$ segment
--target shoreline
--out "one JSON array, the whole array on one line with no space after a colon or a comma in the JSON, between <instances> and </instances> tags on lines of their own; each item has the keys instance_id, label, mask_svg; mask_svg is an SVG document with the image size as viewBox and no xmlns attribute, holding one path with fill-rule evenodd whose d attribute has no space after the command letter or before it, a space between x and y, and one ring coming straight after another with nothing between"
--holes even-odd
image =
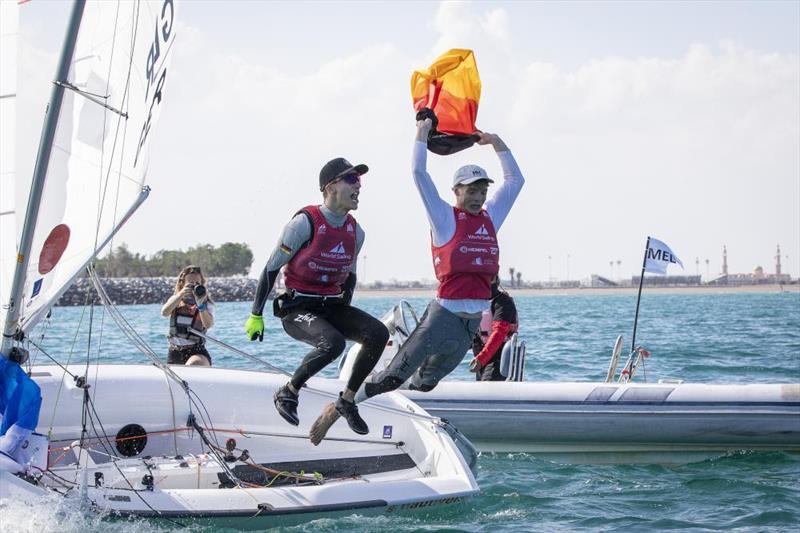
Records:
<instances>
[{"instance_id":1,"label":"shoreline","mask_svg":"<svg viewBox=\"0 0 800 533\"><path fill-rule=\"evenodd\" d=\"M800 293L800 284L785 285L773 284L763 285L715 286L663 287L644 286L643 293L672 294L707 294L762 293ZM503 287L513 296L554 296L599 295L603 294L626 295L637 293L638 287L581 288L515 288ZM382 297L425 297L432 298L435 294L435 289L405 289L397 288L382 290L384 289L356 288L355 297L371 298Z\"/></svg>"},{"instance_id":2,"label":"shoreline","mask_svg":"<svg viewBox=\"0 0 800 533\"><path fill-rule=\"evenodd\" d=\"M155 277L153 278L103 278L103 284L111 300L117 304L125 305L146 304L163 304L174 292L174 278ZM761 285L722 286L688 286L678 287L646 286L645 291L649 294L711 294L800 292L800 284L787 285L765 284ZM237 302L252 301L257 285L257 280L243 277L209 278L207 284L213 299L218 302ZM631 295L635 295L639 287L577 288L506 288L511 295L521 297L554 296ZM436 288L405 288L395 287L386 289L366 288L357 288L354 297L359 298L434 298ZM92 293L91 282L85 278L79 278L62 296L57 305L62 306L81 306L88 302L87 297ZM94 302L100 304L99 299L94 294Z\"/></svg>"}]
</instances>

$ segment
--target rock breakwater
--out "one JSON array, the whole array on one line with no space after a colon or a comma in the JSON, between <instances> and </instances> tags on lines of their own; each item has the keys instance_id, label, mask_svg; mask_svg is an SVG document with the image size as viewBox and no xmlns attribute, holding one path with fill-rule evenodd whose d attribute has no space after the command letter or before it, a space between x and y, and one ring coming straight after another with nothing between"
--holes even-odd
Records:
<instances>
[{"instance_id":1,"label":"rock breakwater","mask_svg":"<svg viewBox=\"0 0 800 533\"><path fill-rule=\"evenodd\" d=\"M147 278L102 278L102 284L112 301L118 305L147 304L162 304L174 293L175 277L149 277ZM257 285L257 280L243 277L213 277L207 279L207 288L212 299L217 302L252 301ZM80 278L69 288L59 300L57 306L79 306L90 303L89 298L93 298L96 304L100 303L89 278Z\"/></svg>"}]
</instances>

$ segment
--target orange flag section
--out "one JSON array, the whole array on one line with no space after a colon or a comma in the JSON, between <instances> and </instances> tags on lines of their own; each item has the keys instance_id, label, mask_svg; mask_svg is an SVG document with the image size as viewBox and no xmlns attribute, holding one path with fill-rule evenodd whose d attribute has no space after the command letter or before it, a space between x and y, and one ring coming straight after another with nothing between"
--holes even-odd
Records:
<instances>
[{"instance_id":1,"label":"orange flag section","mask_svg":"<svg viewBox=\"0 0 800 533\"><path fill-rule=\"evenodd\" d=\"M415 112L427 107L432 109L438 119L438 131L453 134L473 134L476 130L475 124L481 92L481 83L474 55L471 49L453 49L438 57L428 69L414 71L411 78L411 92Z\"/></svg>"}]
</instances>

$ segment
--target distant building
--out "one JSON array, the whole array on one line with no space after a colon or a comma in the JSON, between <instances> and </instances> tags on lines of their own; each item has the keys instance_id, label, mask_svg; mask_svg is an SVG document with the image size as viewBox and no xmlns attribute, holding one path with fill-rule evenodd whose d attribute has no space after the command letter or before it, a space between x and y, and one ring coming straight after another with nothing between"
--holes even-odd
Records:
<instances>
[{"instance_id":1,"label":"distant building","mask_svg":"<svg viewBox=\"0 0 800 533\"><path fill-rule=\"evenodd\" d=\"M698 273L697 275L685 275L663 276L644 276L643 286L655 286L678 287L697 286L701 285L701 277ZM631 280L631 284L638 287L640 280L640 276L632 276Z\"/></svg>"},{"instance_id":2,"label":"distant building","mask_svg":"<svg viewBox=\"0 0 800 533\"><path fill-rule=\"evenodd\" d=\"M752 273L747 273L729 274L727 262L727 248L723 245L723 266L721 275L709 281L708 285L720 286L723 285L749 285L772 284L791 283L791 278L789 274L783 274L780 261L781 257L780 247L778 244L775 259L775 274L766 273L762 266L758 265L754 268Z\"/></svg>"}]
</instances>

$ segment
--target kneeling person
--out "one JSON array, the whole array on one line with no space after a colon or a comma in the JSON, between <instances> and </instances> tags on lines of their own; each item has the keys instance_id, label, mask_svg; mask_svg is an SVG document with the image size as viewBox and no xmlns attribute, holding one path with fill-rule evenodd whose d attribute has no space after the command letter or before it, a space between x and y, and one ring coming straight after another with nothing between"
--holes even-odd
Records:
<instances>
[{"instance_id":1,"label":"kneeling person","mask_svg":"<svg viewBox=\"0 0 800 533\"><path fill-rule=\"evenodd\" d=\"M168 364L173 364L193 366L211 366L211 357L205 346L205 339L190 331L190 329L204 333L213 326L215 308L214 303L209 296L205 284L205 279L199 266L190 265L181 270L177 281L174 292L161 309L162 316L170 317Z\"/></svg>"},{"instance_id":2,"label":"kneeling person","mask_svg":"<svg viewBox=\"0 0 800 533\"><path fill-rule=\"evenodd\" d=\"M491 309L484 312L484 317L489 318L485 327L483 318L482 320L479 334L474 337L472 348L475 356L470 363L470 371L475 372L477 381L505 381L507 377L502 374L500 370L501 356L507 340L518 330L518 324L517 311L512 297L500 287L497 277L492 285Z\"/></svg>"},{"instance_id":3,"label":"kneeling person","mask_svg":"<svg viewBox=\"0 0 800 533\"><path fill-rule=\"evenodd\" d=\"M360 416L353 397L378 360L389 338L388 330L381 321L350 305L356 282L356 259L364 240L364 231L348 211L357 209L362 175L369 171L366 165L352 165L342 157L327 162L320 172L319 184L324 204L307 206L298 211L286 226L260 277L251 313L244 328L251 340L263 339L263 308L280 270L284 266L286 291L274 301L274 314L281 319L284 330L292 337L312 346L288 383L275 392L274 402L279 414L292 425L299 425L297 410L299 391L309 379L337 358L344 350L347 339L361 343L347 387L332 406L335 412L346 419L351 429L358 434L368 434L368 426Z\"/></svg>"}]
</instances>

